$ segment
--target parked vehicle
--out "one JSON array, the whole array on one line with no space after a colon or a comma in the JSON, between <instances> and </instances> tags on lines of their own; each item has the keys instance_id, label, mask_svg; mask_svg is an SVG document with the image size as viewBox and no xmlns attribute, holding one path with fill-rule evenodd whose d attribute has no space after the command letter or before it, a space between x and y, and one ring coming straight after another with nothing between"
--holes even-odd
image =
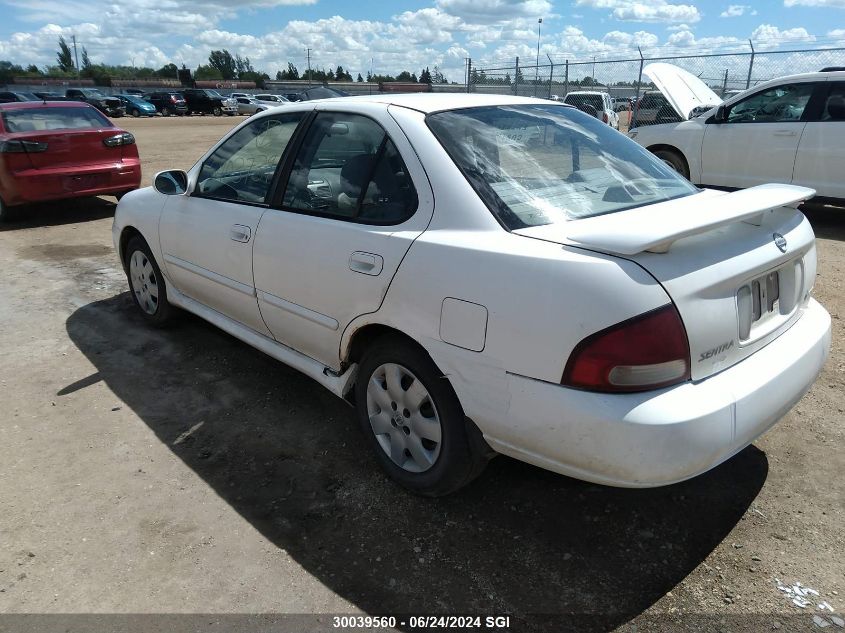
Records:
<instances>
[{"instance_id":1,"label":"parked vehicle","mask_svg":"<svg viewBox=\"0 0 845 633\"><path fill-rule=\"evenodd\" d=\"M258 112L264 111L273 106L266 102L262 103L254 99L250 99L245 97L236 98L238 113L242 115L246 115L250 116Z\"/></svg>"},{"instance_id":2,"label":"parked vehicle","mask_svg":"<svg viewBox=\"0 0 845 633\"><path fill-rule=\"evenodd\" d=\"M156 107L151 103L136 95L128 94L123 95L115 95L122 103L127 114L134 117L145 116L154 116L157 112Z\"/></svg>"},{"instance_id":3,"label":"parked vehicle","mask_svg":"<svg viewBox=\"0 0 845 633\"><path fill-rule=\"evenodd\" d=\"M291 95L285 95L286 98L291 101L303 101L316 100L349 96L348 92L325 86L315 86L296 94L296 98L292 100Z\"/></svg>"},{"instance_id":4,"label":"parked vehicle","mask_svg":"<svg viewBox=\"0 0 845 633\"><path fill-rule=\"evenodd\" d=\"M615 129L619 129L619 117L612 104L611 99L608 93L596 91L571 91L564 97L564 103L575 106L583 110L586 105L594 109L596 113L595 116Z\"/></svg>"},{"instance_id":5,"label":"parked vehicle","mask_svg":"<svg viewBox=\"0 0 845 633\"><path fill-rule=\"evenodd\" d=\"M245 98L253 98L253 95L246 93L231 93L229 96L230 99Z\"/></svg>"},{"instance_id":6,"label":"parked vehicle","mask_svg":"<svg viewBox=\"0 0 845 633\"><path fill-rule=\"evenodd\" d=\"M28 92L14 92L4 91L0 93L0 103L20 102L35 101L41 100L34 93Z\"/></svg>"},{"instance_id":7,"label":"parked vehicle","mask_svg":"<svg viewBox=\"0 0 845 633\"><path fill-rule=\"evenodd\" d=\"M145 91L140 89L132 88L125 88L124 93L128 95L133 95L142 97L145 95Z\"/></svg>"},{"instance_id":8,"label":"parked vehicle","mask_svg":"<svg viewBox=\"0 0 845 633\"><path fill-rule=\"evenodd\" d=\"M120 100L114 97L107 96L98 89L94 88L68 88L65 93L66 98L90 104L105 114L111 117L121 117L126 113Z\"/></svg>"},{"instance_id":9,"label":"parked vehicle","mask_svg":"<svg viewBox=\"0 0 845 633\"><path fill-rule=\"evenodd\" d=\"M68 100L66 97L58 93L52 92L43 92L37 91L32 93L41 100L50 101L64 101Z\"/></svg>"},{"instance_id":10,"label":"parked vehicle","mask_svg":"<svg viewBox=\"0 0 845 633\"><path fill-rule=\"evenodd\" d=\"M677 113L665 97L660 91L646 91L635 104L629 128L677 122L682 120L681 116Z\"/></svg>"},{"instance_id":11,"label":"parked vehicle","mask_svg":"<svg viewBox=\"0 0 845 633\"><path fill-rule=\"evenodd\" d=\"M220 116L224 114L233 115L238 113L237 105L235 101L225 97L215 90L207 89L198 89L190 88L183 91L189 114L212 114L215 116Z\"/></svg>"},{"instance_id":12,"label":"parked vehicle","mask_svg":"<svg viewBox=\"0 0 845 633\"><path fill-rule=\"evenodd\" d=\"M153 92L143 97L156 108L156 110L164 116L179 115L184 115L188 113L188 108L185 100L182 94L177 92Z\"/></svg>"},{"instance_id":13,"label":"parked vehicle","mask_svg":"<svg viewBox=\"0 0 845 633\"><path fill-rule=\"evenodd\" d=\"M702 82L682 69L666 64L656 67L645 67L655 82L660 81L667 96L671 96L679 111L692 113L679 123L651 126L630 133L631 138L652 151L668 165L697 184L727 188L745 188L772 181L811 187L823 198L845 201L845 180L842 176L842 166L845 162L845 71L819 72L783 77L765 82L722 103L716 95L691 97L689 88L699 81L699 94L706 94ZM704 114L694 115L703 108Z\"/></svg>"},{"instance_id":14,"label":"parked vehicle","mask_svg":"<svg viewBox=\"0 0 845 633\"><path fill-rule=\"evenodd\" d=\"M621 112L626 112L632 110L632 99L625 97L621 97L617 98L612 98L612 104L613 110L618 113Z\"/></svg>"},{"instance_id":15,"label":"parked vehicle","mask_svg":"<svg viewBox=\"0 0 845 633\"><path fill-rule=\"evenodd\" d=\"M268 94L257 94L251 97L258 101L266 102L278 105L285 103L289 103L289 100L285 97L280 95Z\"/></svg>"},{"instance_id":16,"label":"parked vehicle","mask_svg":"<svg viewBox=\"0 0 845 633\"><path fill-rule=\"evenodd\" d=\"M98 195L114 195L118 197L140 185L141 169L134 136L118 128L93 106L75 102L41 102L0 103L0 221L7 221L24 203Z\"/></svg>"},{"instance_id":17,"label":"parked vehicle","mask_svg":"<svg viewBox=\"0 0 845 633\"><path fill-rule=\"evenodd\" d=\"M207 152L191 170L157 174L154 187L125 196L117 208L112 235L139 313L150 325L164 325L177 307L191 311L354 402L363 432L378 462L392 478L418 494L445 495L472 480L495 452L589 481L618 486L652 487L690 478L729 458L773 425L806 392L822 368L830 345L830 316L811 296L817 262L811 224L792 206L813 195L812 189L773 184L737 193L701 191L630 140L574 108L540 99L470 94L390 94L274 107L243 122Z\"/></svg>"}]
</instances>

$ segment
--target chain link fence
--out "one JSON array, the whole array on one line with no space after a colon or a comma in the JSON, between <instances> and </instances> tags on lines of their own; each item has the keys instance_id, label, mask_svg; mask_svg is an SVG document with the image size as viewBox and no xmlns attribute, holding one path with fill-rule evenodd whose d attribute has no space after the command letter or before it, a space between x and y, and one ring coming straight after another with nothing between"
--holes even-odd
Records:
<instances>
[{"instance_id":1,"label":"chain link fence","mask_svg":"<svg viewBox=\"0 0 845 633\"><path fill-rule=\"evenodd\" d=\"M596 91L609 93L615 111L620 113L620 125L657 123L679 118L667 104L643 70L649 63L664 62L681 67L699 78L724 99L765 81L785 75L817 71L829 67L845 67L845 48L828 48L759 52L750 43L748 52L738 52L695 55L649 56L642 53L627 59L570 60L548 55L538 65L536 57L526 61L518 58L498 64L486 62L474 63L472 59L467 59L465 88L467 92L529 96L564 100L567 94L583 91ZM655 115L632 121L637 101L642 106L651 105ZM572 95L569 100L578 103L577 95Z\"/></svg>"}]
</instances>

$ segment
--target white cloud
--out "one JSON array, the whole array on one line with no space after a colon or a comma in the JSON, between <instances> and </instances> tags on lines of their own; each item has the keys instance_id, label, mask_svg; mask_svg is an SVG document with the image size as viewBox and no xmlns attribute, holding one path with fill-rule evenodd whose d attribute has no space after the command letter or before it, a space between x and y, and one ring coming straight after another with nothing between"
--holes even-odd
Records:
<instances>
[{"instance_id":1,"label":"white cloud","mask_svg":"<svg viewBox=\"0 0 845 633\"><path fill-rule=\"evenodd\" d=\"M751 15L755 15L758 13L751 6L747 5L729 5L727 9L723 11L720 15L721 18L738 17L743 16L747 12Z\"/></svg>"},{"instance_id":2,"label":"white cloud","mask_svg":"<svg viewBox=\"0 0 845 633\"><path fill-rule=\"evenodd\" d=\"M576 0L575 6L584 6L596 9L611 9L611 17L619 21L694 23L701 19L701 15L696 6L689 4L679 4L671 3L666 0L643 0L639 1L621 0Z\"/></svg>"},{"instance_id":3,"label":"white cloud","mask_svg":"<svg viewBox=\"0 0 845 633\"><path fill-rule=\"evenodd\" d=\"M768 46L789 43L803 42L810 43L817 39L804 28L800 27L782 30L775 26L767 24L763 24L754 29L751 35L751 39L756 43L764 44Z\"/></svg>"},{"instance_id":4,"label":"white cloud","mask_svg":"<svg viewBox=\"0 0 845 633\"><path fill-rule=\"evenodd\" d=\"M500 23L515 18L538 18L552 15L552 4L547 0L436 0L435 4L437 8L444 12L461 18L469 22L481 24L491 24Z\"/></svg>"}]
</instances>

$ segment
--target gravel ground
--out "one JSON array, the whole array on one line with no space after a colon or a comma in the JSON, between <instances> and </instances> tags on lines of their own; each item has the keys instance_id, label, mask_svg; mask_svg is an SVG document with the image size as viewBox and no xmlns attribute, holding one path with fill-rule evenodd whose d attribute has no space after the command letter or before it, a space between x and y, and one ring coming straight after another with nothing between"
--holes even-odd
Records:
<instances>
[{"instance_id":1,"label":"gravel ground","mask_svg":"<svg viewBox=\"0 0 845 633\"><path fill-rule=\"evenodd\" d=\"M385 480L368 454L349 408L310 380L186 314L174 328L162 331L145 328L132 308L125 280L111 246L112 199L94 199L31 207L25 219L0 229L0 404L0 464L0 613L447 613L512 614L511 630L796 630L813 626L814 605L802 611L775 587L775 579L812 587L840 614L845 608L845 519L843 431L845 400L845 288L845 211L821 208L807 211L818 235L819 273L815 295L833 315L833 348L824 372L807 396L766 436L714 471L682 484L654 490L620 490L583 483L500 457L471 488L441 501L412 497ZM148 183L156 170L188 167L241 117L121 120L137 137ZM0 630L24 630L6 615Z\"/></svg>"}]
</instances>

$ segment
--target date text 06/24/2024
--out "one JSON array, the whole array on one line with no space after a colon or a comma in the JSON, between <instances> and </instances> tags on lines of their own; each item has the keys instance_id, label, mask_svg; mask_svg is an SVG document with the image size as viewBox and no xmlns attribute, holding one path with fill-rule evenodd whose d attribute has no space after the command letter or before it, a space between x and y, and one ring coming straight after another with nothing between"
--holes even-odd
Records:
<instances>
[{"instance_id":1,"label":"date text 06/24/2024","mask_svg":"<svg viewBox=\"0 0 845 633\"><path fill-rule=\"evenodd\" d=\"M399 626L405 626L411 629L467 629L510 630L510 616L446 615L384 616L356 615L350 616L334 616L332 622L334 629L345 629L350 630L392 628Z\"/></svg>"}]
</instances>

